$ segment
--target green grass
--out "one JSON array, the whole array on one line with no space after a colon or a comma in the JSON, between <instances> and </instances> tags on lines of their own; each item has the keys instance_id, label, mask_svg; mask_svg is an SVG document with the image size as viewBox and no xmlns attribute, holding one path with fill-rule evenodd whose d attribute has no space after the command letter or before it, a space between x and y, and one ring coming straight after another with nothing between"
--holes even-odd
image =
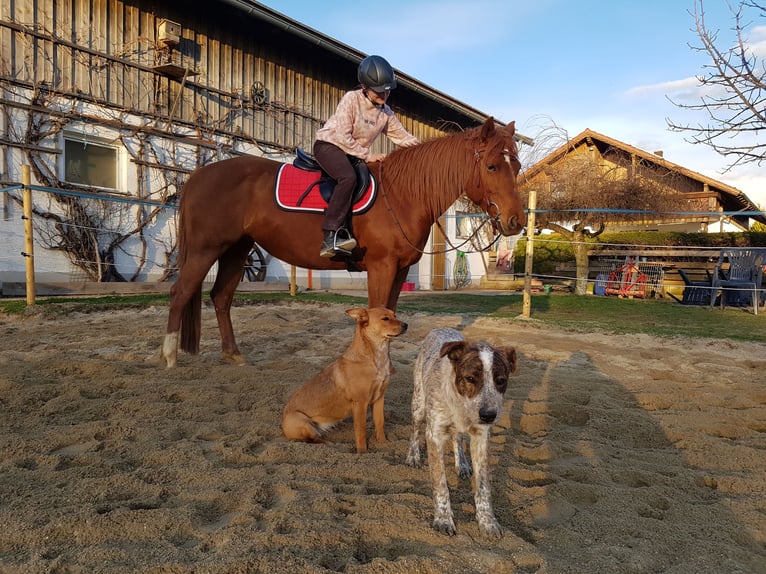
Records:
<instances>
[{"instance_id":1,"label":"green grass","mask_svg":"<svg viewBox=\"0 0 766 574\"><path fill-rule=\"evenodd\" d=\"M712 311L707 307L684 306L670 300L660 300L620 299L615 297L579 296L568 294L552 294L548 295L534 295L531 300L531 319L543 325L550 325L583 332L599 331L619 334L626 333L641 333L657 336L687 336L695 338L718 338L766 342L766 311L756 317L749 308L728 308L723 311L717 308ZM495 295L454 294L446 295L420 296L400 299L399 310L435 313L453 312L463 314L472 314L511 319L518 319L522 313L522 294Z\"/></svg>"},{"instance_id":2,"label":"green grass","mask_svg":"<svg viewBox=\"0 0 766 574\"><path fill-rule=\"evenodd\" d=\"M581 332L640 333L656 336L681 336L766 342L766 311L755 317L749 308L731 308L710 310L706 307L684 306L670 300L632 300L598 296L580 296L553 293L549 295L540 294L532 296L531 319L538 324L560 327ZM414 292L403 293L398 306L399 313L455 314L469 316L485 316L518 321L522 311L522 295L518 293L503 294L475 292ZM136 309L168 304L168 295L145 295L82 297L59 297L38 299L34 307L28 310L23 300L0 300L0 314L34 314L52 317L60 317L75 312L85 313L115 309ZM352 306L366 306L366 297L324 292L304 292L292 297L285 292L237 293L234 304L240 306L290 301L299 305L305 303Z\"/></svg>"}]
</instances>

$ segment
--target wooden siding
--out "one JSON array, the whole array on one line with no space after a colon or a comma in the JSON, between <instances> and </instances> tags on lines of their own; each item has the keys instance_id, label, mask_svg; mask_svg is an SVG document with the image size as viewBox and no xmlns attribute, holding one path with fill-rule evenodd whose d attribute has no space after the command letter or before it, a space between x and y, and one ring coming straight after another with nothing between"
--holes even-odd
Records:
<instances>
[{"instance_id":1,"label":"wooden siding","mask_svg":"<svg viewBox=\"0 0 766 574\"><path fill-rule=\"evenodd\" d=\"M214 1L162 2L119 0L17 0L0 7L0 83L42 90L37 102L55 112L54 98L84 100L114 110L115 119L126 113L145 118L150 126L169 133L195 131L200 138L240 140L258 144L264 152L287 152L298 146L311 147L315 131L332 112L343 93L355 85L355 64L314 46L228 4ZM449 119L468 127L470 121L426 99L400 88L391 100L404 125L422 140L442 134L437 122ZM181 39L178 46L168 52L157 40L158 23L166 18L181 24ZM269 96L265 102L253 97L263 91ZM156 67L170 64L175 67L171 73ZM381 138L378 148L385 151L390 145Z\"/></svg>"}]
</instances>

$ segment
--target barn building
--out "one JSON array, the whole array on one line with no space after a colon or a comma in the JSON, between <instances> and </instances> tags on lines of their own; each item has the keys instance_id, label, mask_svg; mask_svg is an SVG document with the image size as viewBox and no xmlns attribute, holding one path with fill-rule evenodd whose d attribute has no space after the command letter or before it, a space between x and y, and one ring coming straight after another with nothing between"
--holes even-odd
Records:
<instances>
[{"instance_id":1,"label":"barn building","mask_svg":"<svg viewBox=\"0 0 766 574\"><path fill-rule=\"evenodd\" d=\"M357 65L365 54L251 0L17 0L0 7L0 187L6 190L21 181L22 164L30 166L34 193L37 277L38 281L167 280L174 274L176 200L184 182L195 167L248 153L291 162L296 146L311 150L315 132L331 114L344 92L354 87ZM482 124L487 115L397 70L399 86L390 102L407 130L423 140L439 136L456 127L467 128ZM23 281L24 264L20 193L13 189L2 194L0 281ZM453 255L423 258L407 279L425 288L449 288ZM365 286L365 274L327 271L313 274L314 287ZM454 212L444 218L447 235L458 234L473 220L467 207L458 219ZM286 280L290 267L274 259L268 261L267 280ZM380 137L375 152L388 151L389 142ZM482 261L473 261L472 267L481 275ZM306 270L298 270L298 283L305 281Z\"/></svg>"}]
</instances>

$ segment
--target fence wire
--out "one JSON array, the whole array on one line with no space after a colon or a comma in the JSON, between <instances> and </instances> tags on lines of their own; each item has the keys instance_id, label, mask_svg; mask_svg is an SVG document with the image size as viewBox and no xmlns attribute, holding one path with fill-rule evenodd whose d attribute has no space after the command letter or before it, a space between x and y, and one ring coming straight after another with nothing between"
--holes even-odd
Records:
<instances>
[{"instance_id":1,"label":"fence wire","mask_svg":"<svg viewBox=\"0 0 766 574\"><path fill-rule=\"evenodd\" d=\"M589 246L622 250L625 254L608 257L595 257L590 261L587 281L589 291L597 292L610 276L627 264L629 258L633 260L639 272L643 274L650 292L654 294L661 294L678 285L678 281L667 282L666 270L661 263L647 260L650 256L639 256L631 253L679 249L678 246L666 245L581 242ZM177 201L162 202L103 193L95 193L31 185L27 188L34 192L134 206L150 207L155 210L178 210ZM120 247L121 254L128 260L140 261L145 268L166 271L172 273L178 270L167 259L167 236L164 242L148 235L142 235L143 249L141 253L131 253ZM634 210L599 208L561 211L562 214L575 211L580 212L623 214L642 214L648 217L675 216L707 216L717 218L731 216L764 216L764 211L701 212L673 211L653 212ZM0 250L0 271L23 269L24 262L24 250L6 242L5 249ZM475 283L481 276L474 276L464 256L456 259L451 279L453 288L463 288ZM86 281L89 274L84 270L89 266L110 265L101 261L91 261L80 258L69 258L69 281ZM549 273L536 272L533 267L532 279L544 285L557 284L567 286L573 285L576 279L575 273ZM121 233L118 230L69 222L61 222L57 224L62 232L76 230L98 234ZM20 205L22 200L18 195L25 187L19 183L0 188L0 194L6 194ZM712 247L684 246L681 250L691 259L704 260L703 251L711 251ZM45 266L44 257L38 257L38 253L50 252L51 246L46 244L35 234L35 260ZM534 238L535 245L550 242L574 245L578 242L553 239L538 236ZM213 282L218 269L215 264L206 276L206 281ZM522 272L508 273L514 279L524 278ZM4 201L5 221L8 222L9 205ZM551 210L535 209L534 213L551 213ZM454 218L466 217L464 213L447 215ZM157 258L153 253L166 255L164 259ZM733 291L741 291L741 288L726 287ZM57 272L52 269L40 269L40 271ZM527 237L520 237L518 241L526 241ZM431 276L431 279L448 279ZM21 227L15 230L18 236Z\"/></svg>"}]
</instances>

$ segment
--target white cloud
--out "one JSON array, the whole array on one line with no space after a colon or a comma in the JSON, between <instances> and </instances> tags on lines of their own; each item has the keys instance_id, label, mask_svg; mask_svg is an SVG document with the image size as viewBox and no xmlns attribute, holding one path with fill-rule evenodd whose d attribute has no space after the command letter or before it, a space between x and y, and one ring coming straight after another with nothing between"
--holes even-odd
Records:
<instances>
[{"instance_id":1,"label":"white cloud","mask_svg":"<svg viewBox=\"0 0 766 574\"><path fill-rule=\"evenodd\" d=\"M688 77L682 79L663 82L655 84L637 86L626 90L625 95L630 96L651 96L659 94L663 95L668 94L689 92L699 88L699 82L697 77Z\"/></svg>"},{"instance_id":2,"label":"white cloud","mask_svg":"<svg viewBox=\"0 0 766 574\"><path fill-rule=\"evenodd\" d=\"M678 103L699 103L702 98L720 96L724 91L723 87L715 85L701 85L698 76L691 76L680 79L651 84L636 86L624 91L625 96L643 98L663 95ZM749 30L743 40L748 54L756 60L756 66L761 67L766 57L766 26L756 26ZM713 70L701 69L699 76L704 77ZM731 51L738 52L738 46L732 46Z\"/></svg>"},{"instance_id":3,"label":"white cloud","mask_svg":"<svg viewBox=\"0 0 766 574\"><path fill-rule=\"evenodd\" d=\"M699 105L703 99L720 98L726 94L723 86L711 84L701 85L697 77L693 76L681 79L646 85L632 87L624 92L625 97L637 99L668 99L678 105Z\"/></svg>"},{"instance_id":4,"label":"white cloud","mask_svg":"<svg viewBox=\"0 0 766 574\"><path fill-rule=\"evenodd\" d=\"M757 58L762 58L766 57L766 26L755 26L747 32L747 34L743 36L743 41L749 54Z\"/></svg>"}]
</instances>

